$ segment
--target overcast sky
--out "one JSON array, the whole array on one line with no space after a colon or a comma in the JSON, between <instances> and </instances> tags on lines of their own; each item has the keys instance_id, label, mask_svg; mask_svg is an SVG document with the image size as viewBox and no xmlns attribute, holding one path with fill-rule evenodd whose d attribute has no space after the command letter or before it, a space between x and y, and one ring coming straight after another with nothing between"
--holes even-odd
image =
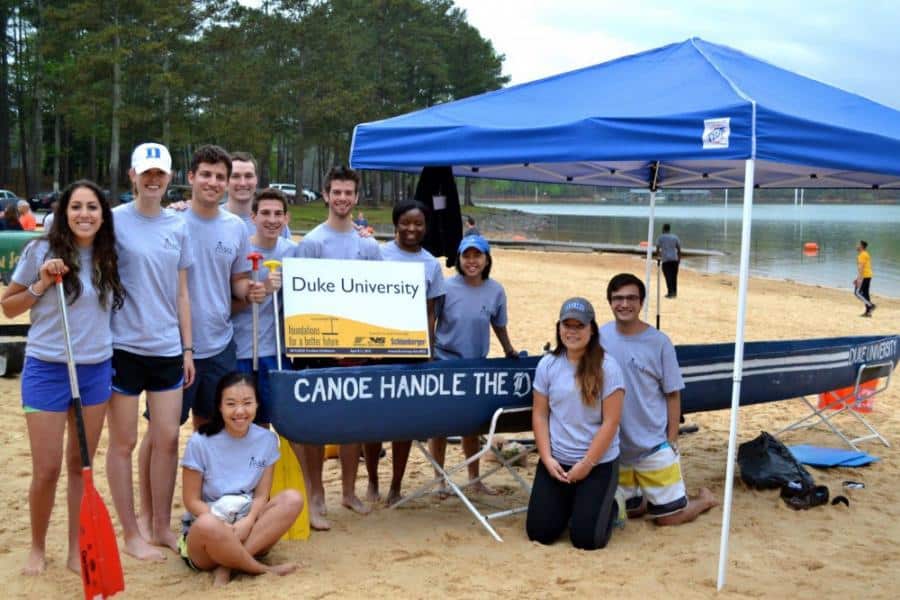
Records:
<instances>
[{"instance_id":1,"label":"overcast sky","mask_svg":"<svg viewBox=\"0 0 900 600\"><path fill-rule=\"evenodd\" d=\"M505 54L504 73L511 76L511 84L521 83L698 36L711 42L727 45L791 70L900 109L900 2L889 0L667 0L456 0L456 4L467 11L468 21L493 43L497 52Z\"/></svg>"}]
</instances>

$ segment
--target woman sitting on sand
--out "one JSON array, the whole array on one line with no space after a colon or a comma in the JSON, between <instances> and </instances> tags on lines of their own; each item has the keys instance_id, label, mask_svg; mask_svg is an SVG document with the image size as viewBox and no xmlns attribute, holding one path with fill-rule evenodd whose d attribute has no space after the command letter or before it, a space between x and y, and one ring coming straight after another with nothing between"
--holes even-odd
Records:
<instances>
[{"instance_id":1,"label":"woman sitting on sand","mask_svg":"<svg viewBox=\"0 0 900 600\"><path fill-rule=\"evenodd\" d=\"M183 458L183 502L189 513L185 516L183 533L178 543L181 556L193 570L215 570L214 584L223 585L229 581L232 569L251 574L272 573L284 576L298 567L291 563L269 566L258 561L257 557L267 552L289 528L301 511L303 502L299 491L288 489L269 500L274 464L280 456L277 436L272 432L254 424L258 403L252 375L231 372L219 382L216 393L216 409L212 421L204 425L189 439Z\"/></svg>"},{"instance_id":2,"label":"woman sitting on sand","mask_svg":"<svg viewBox=\"0 0 900 600\"><path fill-rule=\"evenodd\" d=\"M438 320L435 332L435 357L440 360L486 358L489 352L491 328L493 330L507 357L514 358L518 356L509 339L507 328L507 302L505 290L501 284L490 278L492 260L488 241L479 235L464 236L459 245L456 266L458 274L446 280L445 285L446 294L437 309ZM431 439L431 451L438 463L443 467L446 447L446 438ZM466 458L473 456L479 449L478 435L463 436L462 444ZM479 473L479 464L476 460L468 465L469 480L477 480ZM491 494L496 493L479 481L471 487L476 491Z\"/></svg>"},{"instance_id":3,"label":"woman sitting on sand","mask_svg":"<svg viewBox=\"0 0 900 600\"><path fill-rule=\"evenodd\" d=\"M21 394L32 454L32 477L29 493L31 525L31 548L23 570L25 575L37 575L46 569L46 538L62 461L65 430L69 430L66 451L68 521L68 569L80 572L79 541L79 511L83 487L81 458L76 434L61 315L55 279L60 274L68 305L71 338L78 379L89 456L93 457L100 435L111 390L112 368L111 313L122 306L125 293L118 275L112 215L105 195L90 181L78 181L69 186L62 194L56 214L57 225L47 235L29 243L24 250L1 301L4 315L11 318L30 310L31 325L27 337Z\"/></svg>"},{"instance_id":4,"label":"woman sitting on sand","mask_svg":"<svg viewBox=\"0 0 900 600\"><path fill-rule=\"evenodd\" d=\"M606 547L618 510L615 495L618 482L619 424L624 396L624 381L620 368L613 358L605 353L599 342L599 333L592 304L582 298L572 298L562 305L556 332L556 348L538 363L534 378L532 424L540 457L534 480L526 520L526 529L529 539L544 544L553 543L568 526L572 543L577 548L591 550Z\"/></svg>"}]
</instances>

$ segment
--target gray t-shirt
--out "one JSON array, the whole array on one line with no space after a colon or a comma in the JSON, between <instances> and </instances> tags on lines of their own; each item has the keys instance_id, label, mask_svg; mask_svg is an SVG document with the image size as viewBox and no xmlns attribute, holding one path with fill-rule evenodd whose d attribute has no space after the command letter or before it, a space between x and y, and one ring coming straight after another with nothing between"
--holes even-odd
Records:
<instances>
[{"instance_id":1,"label":"gray t-shirt","mask_svg":"<svg viewBox=\"0 0 900 600\"><path fill-rule=\"evenodd\" d=\"M193 264L187 273L191 303L193 342L195 349L195 358L207 358L223 351L233 337L233 326L231 318L231 275L250 272L251 264L247 257L249 250L249 239L242 221L227 211L220 210L215 217L208 219L198 216L191 208L181 213L187 225Z\"/></svg>"},{"instance_id":2,"label":"gray t-shirt","mask_svg":"<svg viewBox=\"0 0 900 600\"><path fill-rule=\"evenodd\" d=\"M120 280L128 293L122 309L112 315L113 347L144 356L181 356L182 346L177 309L179 271L190 267L193 262L185 220L172 210L164 209L155 218L141 215L133 202L116 207L113 211Z\"/></svg>"},{"instance_id":3,"label":"gray t-shirt","mask_svg":"<svg viewBox=\"0 0 900 600\"><path fill-rule=\"evenodd\" d=\"M108 300L106 310L100 305L98 293L91 280L92 266L92 248L79 249L81 294L73 304L67 304L71 340L75 363L80 364L96 364L109 359L112 354L112 338L110 326L112 297ZM61 314L59 307L58 291L53 284L30 308L31 325L28 332L25 355L48 362L63 363L67 361ZM38 280L41 265L49 258L49 243L42 238L31 242L24 248L12 276L12 281L26 287Z\"/></svg>"},{"instance_id":4,"label":"gray t-shirt","mask_svg":"<svg viewBox=\"0 0 900 600\"><path fill-rule=\"evenodd\" d=\"M620 428L622 462L628 464L633 463L647 455L657 446L667 440L668 415L665 394L685 388L673 344L667 336L651 326L641 333L634 335L622 335L617 331L615 322L609 322L600 329L600 342L604 349L617 360L623 372L626 392Z\"/></svg>"},{"instance_id":5,"label":"gray t-shirt","mask_svg":"<svg viewBox=\"0 0 900 600\"><path fill-rule=\"evenodd\" d=\"M680 243L679 239L676 235L669 233L664 233L659 236L656 244L659 250L660 256L662 262L674 262L679 260L679 255Z\"/></svg>"},{"instance_id":6,"label":"gray t-shirt","mask_svg":"<svg viewBox=\"0 0 900 600\"><path fill-rule=\"evenodd\" d=\"M223 210L239 217L243 222L247 232L247 236L251 237L256 234L256 225L251 214L244 215L240 215L229 210L227 203L224 203L219 207ZM290 241L292 241L292 234L288 225L286 223L281 233L281 237Z\"/></svg>"},{"instance_id":7,"label":"gray t-shirt","mask_svg":"<svg viewBox=\"0 0 900 600\"><path fill-rule=\"evenodd\" d=\"M202 473L201 499L208 504L214 502L226 494L253 494L266 468L274 464L280 457L278 438L274 432L251 423L248 433L242 438L233 437L224 429L218 433L210 436L195 432L189 439L181 462L182 466Z\"/></svg>"},{"instance_id":8,"label":"gray t-shirt","mask_svg":"<svg viewBox=\"0 0 900 600\"><path fill-rule=\"evenodd\" d=\"M502 285L493 279L484 280L480 286L469 286L462 275L458 274L444 281L446 293L438 312L438 319L435 336L435 354L438 359L483 358L489 354L490 345L491 325L502 326L507 325L507 303L505 291Z\"/></svg>"},{"instance_id":9,"label":"gray t-shirt","mask_svg":"<svg viewBox=\"0 0 900 600\"><path fill-rule=\"evenodd\" d=\"M382 260L378 242L373 238L362 238L355 229L345 232L335 230L326 223L321 223L305 235L303 239L294 250L293 256L300 258L347 259L356 260Z\"/></svg>"},{"instance_id":10,"label":"gray t-shirt","mask_svg":"<svg viewBox=\"0 0 900 600\"><path fill-rule=\"evenodd\" d=\"M602 401L617 390L624 390L624 382L621 370L614 358L608 354L604 355L602 392L597 398L594 406L585 406L582 400L581 392L576 382L576 368L564 355L546 354L539 362L536 368L533 389L548 397L549 406L549 429L552 456L563 465L571 466L584 458L603 421ZM619 436L618 429L603 456L596 464L610 462L619 456Z\"/></svg>"},{"instance_id":11,"label":"gray t-shirt","mask_svg":"<svg viewBox=\"0 0 900 600\"><path fill-rule=\"evenodd\" d=\"M431 299L439 297L445 294L443 273L439 263L433 255L423 248L416 252L409 252L402 249L393 240L381 245L381 255L385 261L419 262L424 263L426 287L426 298Z\"/></svg>"},{"instance_id":12,"label":"gray t-shirt","mask_svg":"<svg viewBox=\"0 0 900 600\"><path fill-rule=\"evenodd\" d=\"M275 327L275 319L273 307L273 299L271 295L267 295L266 299L259 305L259 356L276 356ZM248 307L240 312L231 316L234 326L234 337L238 359L252 359L252 307ZM270 270L262 263L269 259L281 260L288 252L292 251L296 244L283 238L278 238L273 248L265 248L250 244L250 252L259 252L263 257L259 267L259 280L264 282ZM279 303L280 310L283 303Z\"/></svg>"},{"instance_id":13,"label":"gray t-shirt","mask_svg":"<svg viewBox=\"0 0 900 600\"><path fill-rule=\"evenodd\" d=\"M49 211L45 216L42 222L42 227L45 233L48 233L51 229L54 218L54 213Z\"/></svg>"}]
</instances>

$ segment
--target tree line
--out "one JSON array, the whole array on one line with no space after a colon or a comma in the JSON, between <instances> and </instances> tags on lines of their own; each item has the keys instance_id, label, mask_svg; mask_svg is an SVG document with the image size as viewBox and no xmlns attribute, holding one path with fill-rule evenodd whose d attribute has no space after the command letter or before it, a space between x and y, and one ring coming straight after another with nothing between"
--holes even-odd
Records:
<instances>
[{"instance_id":1,"label":"tree line","mask_svg":"<svg viewBox=\"0 0 900 600\"><path fill-rule=\"evenodd\" d=\"M108 186L113 199L126 183L131 149L139 142L158 141L169 147L181 178L195 147L214 142L228 149L249 151L258 158L261 182L288 181L320 188L322 174L332 164L347 163L351 131L357 123L375 120L501 87L508 79L502 76L503 56L466 21L466 14L450 0L265 0L254 8L233 0L0 0L0 44L0 184L29 196L84 176ZM367 197L394 199L412 189L412 178L398 174L368 173L363 186Z\"/></svg>"}]
</instances>

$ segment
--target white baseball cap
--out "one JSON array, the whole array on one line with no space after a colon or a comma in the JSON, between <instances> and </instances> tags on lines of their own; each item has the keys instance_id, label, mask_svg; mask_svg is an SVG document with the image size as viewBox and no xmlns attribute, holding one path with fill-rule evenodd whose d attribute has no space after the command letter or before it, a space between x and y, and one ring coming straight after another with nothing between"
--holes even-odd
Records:
<instances>
[{"instance_id":1,"label":"white baseball cap","mask_svg":"<svg viewBox=\"0 0 900 600\"><path fill-rule=\"evenodd\" d=\"M172 161L171 156L168 150L164 145L156 143L142 143L135 148L132 154L131 161L131 166L137 174L140 174L154 168L159 169L167 173L171 173Z\"/></svg>"}]
</instances>

